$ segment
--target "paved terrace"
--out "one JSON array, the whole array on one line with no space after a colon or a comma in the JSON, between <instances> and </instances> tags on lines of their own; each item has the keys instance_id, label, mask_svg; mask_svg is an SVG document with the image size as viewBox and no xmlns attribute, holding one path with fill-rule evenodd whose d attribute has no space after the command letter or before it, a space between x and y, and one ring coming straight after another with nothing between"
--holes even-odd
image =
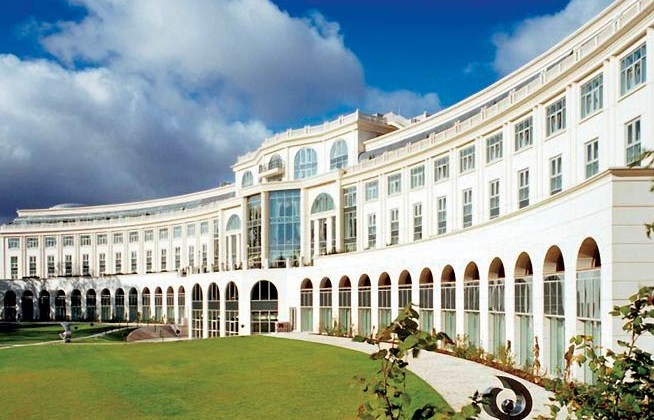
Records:
<instances>
[{"instance_id":1,"label":"paved terrace","mask_svg":"<svg viewBox=\"0 0 654 420\"><path fill-rule=\"evenodd\" d=\"M422 351L417 359L409 359L409 369L432 386L453 408L457 409L470 402L469 398L477 390L481 392L490 387L503 387L495 375L502 375L514 378L524 384L532 395L533 401L533 409L528 418L532 419L540 414L545 415L550 413L547 406L549 393L543 388L504 372L467 360L439 353ZM275 337L301 340L337 346L367 353L371 353L375 350L374 346L364 343L353 342L350 338L335 337L298 332L270 334ZM480 419L492 419L483 410ZM512 396L510 391L504 391L500 396L504 396L504 392L508 393L507 398Z\"/></svg>"}]
</instances>

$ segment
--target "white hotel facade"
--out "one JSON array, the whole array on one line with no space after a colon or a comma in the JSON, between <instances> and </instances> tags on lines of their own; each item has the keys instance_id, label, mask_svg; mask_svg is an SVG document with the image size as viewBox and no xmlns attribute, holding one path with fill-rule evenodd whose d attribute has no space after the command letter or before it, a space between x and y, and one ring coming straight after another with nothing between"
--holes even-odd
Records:
<instances>
[{"instance_id":1,"label":"white hotel facade","mask_svg":"<svg viewBox=\"0 0 654 420\"><path fill-rule=\"evenodd\" d=\"M654 48L654 0L618 0L561 43L486 89L435 115L423 115L409 120L396 115L366 115L356 112L323 124L277 134L233 164L235 183L210 190L157 200L102 206L65 206L19 211L16 219L0 228L0 308L4 320L97 320L154 319L187 325L190 338L273 332L277 322L288 322L293 330L316 331L336 325L350 332L369 334L390 321L409 301L420 307L422 328L467 336L470 342L492 352L509 341L521 364L533 361L533 340L538 339L541 365L550 373L560 369L568 339L578 333L592 334L597 343L611 348L622 335L621 322L608 313L641 286L654 284L654 243L646 238L643 225L654 216L654 195L649 190L654 172L637 164L641 150L654 149L654 68L646 50Z\"/></svg>"}]
</instances>

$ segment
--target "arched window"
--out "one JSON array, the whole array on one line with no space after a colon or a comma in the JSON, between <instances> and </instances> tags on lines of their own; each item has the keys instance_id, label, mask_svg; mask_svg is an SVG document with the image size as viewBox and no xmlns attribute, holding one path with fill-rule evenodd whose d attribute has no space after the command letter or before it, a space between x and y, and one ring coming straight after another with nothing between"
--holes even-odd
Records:
<instances>
[{"instance_id":1,"label":"arched window","mask_svg":"<svg viewBox=\"0 0 654 420\"><path fill-rule=\"evenodd\" d=\"M253 185L253 176L252 172L248 170L243 174L242 178L241 187L244 188Z\"/></svg>"},{"instance_id":2,"label":"arched window","mask_svg":"<svg viewBox=\"0 0 654 420\"><path fill-rule=\"evenodd\" d=\"M317 171L317 155L314 149L309 147L305 147L300 149L295 156L294 166L295 170L295 179L301 179L311 177L316 175Z\"/></svg>"},{"instance_id":3,"label":"arched window","mask_svg":"<svg viewBox=\"0 0 654 420\"><path fill-rule=\"evenodd\" d=\"M316 198L312 204L311 213L312 214L320 213L328 211L334 210L334 202L331 196L325 193L321 193Z\"/></svg>"},{"instance_id":4,"label":"arched window","mask_svg":"<svg viewBox=\"0 0 654 420\"><path fill-rule=\"evenodd\" d=\"M228 220L226 228L226 231L239 230L241 229L241 222L240 218L236 215L232 215Z\"/></svg>"},{"instance_id":5,"label":"arched window","mask_svg":"<svg viewBox=\"0 0 654 420\"><path fill-rule=\"evenodd\" d=\"M269 170L279 168L283 168L283 162L279 154L274 154L270 159L269 163L268 164L268 168Z\"/></svg>"},{"instance_id":6,"label":"arched window","mask_svg":"<svg viewBox=\"0 0 654 420\"><path fill-rule=\"evenodd\" d=\"M340 139L332 144L330 155L330 170L346 167L348 164L348 155L347 144L344 140Z\"/></svg>"}]
</instances>

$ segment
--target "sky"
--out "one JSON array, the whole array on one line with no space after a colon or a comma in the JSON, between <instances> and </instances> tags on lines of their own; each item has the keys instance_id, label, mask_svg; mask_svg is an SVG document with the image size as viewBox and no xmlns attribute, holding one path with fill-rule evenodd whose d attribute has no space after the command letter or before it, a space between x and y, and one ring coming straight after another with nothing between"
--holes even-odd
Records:
<instances>
[{"instance_id":1,"label":"sky","mask_svg":"<svg viewBox=\"0 0 654 420\"><path fill-rule=\"evenodd\" d=\"M140 0L0 0L0 222L10 221L18 209L50 207L62 203L107 204L157 198L199 191L233 180L231 166L239 155L257 148L263 140L276 132L322 122L358 109L368 113L395 112L408 117L444 109L488 86L563 39L607 6L612 0L460 0L456 1L412 0Z\"/></svg>"}]
</instances>

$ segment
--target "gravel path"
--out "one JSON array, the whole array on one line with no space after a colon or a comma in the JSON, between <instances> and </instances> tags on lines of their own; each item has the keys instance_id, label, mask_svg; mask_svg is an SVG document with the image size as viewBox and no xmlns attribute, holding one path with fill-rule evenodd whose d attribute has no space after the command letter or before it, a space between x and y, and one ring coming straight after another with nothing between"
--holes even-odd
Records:
<instances>
[{"instance_id":1,"label":"gravel path","mask_svg":"<svg viewBox=\"0 0 654 420\"><path fill-rule=\"evenodd\" d=\"M546 406L549 393L543 388L501 371L473 362L439 353L422 351L417 359L409 359L409 369L431 385L455 410L470 402L469 398L476 390L483 391L490 387L503 387L495 375L511 376L525 385L531 394L534 402L532 411L528 418L532 419L541 414L549 414L549 410ZM334 337L305 333L294 332L271 334L275 337L301 340L337 346L372 354L375 348L369 344L354 342L349 338ZM512 393L504 390L500 396L511 397ZM492 419L486 413L482 412L481 419Z\"/></svg>"}]
</instances>

